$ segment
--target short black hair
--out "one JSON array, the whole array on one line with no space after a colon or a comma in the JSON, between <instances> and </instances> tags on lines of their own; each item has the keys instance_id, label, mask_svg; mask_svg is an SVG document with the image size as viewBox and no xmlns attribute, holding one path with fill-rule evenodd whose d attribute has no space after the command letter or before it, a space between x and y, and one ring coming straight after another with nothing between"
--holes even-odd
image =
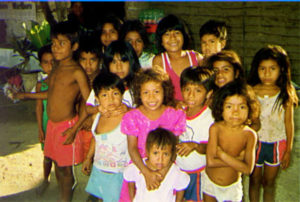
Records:
<instances>
[{"instance_id":1,"label":"short black hair","mask_svg":"<svg viewBox=\"0 0 300 202\"><path fill-rule=\"evenodd\" d=\"M98 96L98 95L102 89L105 89L118 88L122 94L124 93L125 89L123 82L117 75L109 72L100 72L96 77L93 82L93 90L95 91L95 95Z\"/></svg>"},{"instance_id":2,"label":"short black hair","mask_svg":"<svg viewBox=\"0 0 300 202\"><path fill-rule=\"evenodd\" d=\"M161 128L157 128L149 132L146 141L146 150L148 153L153 145L157 145L160 148L162 148L168 145L172 146L171 147L172 155L172 160L175 160L176 154L176 146L178 142L178 140L176 136L170 131L166 129Z\"/></svg>"},{"instance_id":3,"label":"short black hair","mask_svg":"<svg viewBox=\"0 0 300 202\"><path fill-rule=\"evenodd\" d=\"M188 48L190 39L187 33L188 33L188 31L185 23L180 19L176 16L171 14L165 17L159 21L156 32L157 47L159 52L164 52L165 50L165 49L162 45L162 35L168 31L174 30L178 30L182 33L184 41L182 49L185 50Z\"/></svg>"},{"instance_id":4,"label":"short black hair","mask_svg":"<svg viewBox=\"0 0 300 202\"><path fill-rule=\"evenodd\" d=\"M39 62L41 62L43 55L46 53L52 54L51 45L49 44L50 45L46 45L40 48L38 52L38 56Z\"/></svg>"},{"instance_id":5,"label":"short black hair","mask_svg":"<svg viewBox=\"0 0 300 202\"><path fill-rule=\"evenodd\" d=\"M207 91L213 90L212 89L214 82L215 76L214 71L207 68L198 66L193 66L195 67L189 67L185 69L184 70L181 74L180 79L180 85L181 89L187 85L188 84L194 84L203 85Z\"/></svg>"},{"instance_id":6,"label":"short black hair","mask_svg":"<svg viewBox=\"0 0 300 202\"><path fill-rule=\"evenodd\" d=\"M200 40L204 35L208 34L211 34L222 40L227 40L227 27L225 22L224 21L210 20L208 21L202 25L199 31Z\"/></svg>"},{"instance_id":7,"label":"short black hair","mask_svg":"<svg viewBox=\"0 0 300 202\"><path fill-rule=\"evenodd\" d=\"M60 22L56 24L52 27L51 28L51 38L57 38L58 35L63 35L67 37L70 41L72 46L76 43L78 43L79 39L78 30L79 32L79 26L75 26L74 23L72 23L68 21L63 21L65 22Z\"/></svg>"},{"instance_id":8,"label":"short black hair","mask_svg":"<svg viewBox=\"0 0 300 202\"><path fill-rule=\"evenodd\" d=\"M76 58L77 59L79 59L81 53L83 52L96 54L97 58L100 59L101 59L103 55L102 54L100 47L100 44L98 40L95 36L86 35L82 35L80 38L79 42L78 55Z\"/></svg>"}]
</instances>

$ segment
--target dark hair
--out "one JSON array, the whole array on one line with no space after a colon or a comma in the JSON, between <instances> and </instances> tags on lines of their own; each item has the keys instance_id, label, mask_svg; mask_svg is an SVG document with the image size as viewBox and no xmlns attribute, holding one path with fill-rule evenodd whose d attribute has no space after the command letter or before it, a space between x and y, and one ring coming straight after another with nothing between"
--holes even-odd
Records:
<instances>
[{"instance_id":1,"label":"dark hair","mask_svg":"<svg viewBox=\"0 0 300 202\"><path fill-rule=\"evenodd\" d=\"M280 74L275 84L280 88L280 93L274 105L275 109L280 106L287 104L288 101L292 101L296 106L298 103L298 99L294 88L291 83L291 67L289 58L285 50L281 46L275 45L268 45L268 46L260 49L255 55L252 62L250 72L248 78L248 82L252 87L262 82L261 81L258 74L258 69L261 62L265 60L269 60L269 59L273 60L277 63L280 68Z\"/></svg>"},{"instance_id":2,"label":"dark hair","mask_svg":"<svg viewBox=\"0 0 300 202\"><path fill-rule=\"evenodd\" d=\"M188 49L189 43L189 37L187 33L188 33L185 23L177 17L176 16L171 14L165 17L159 22L157 27L156 34L157 47L159 52L164 52L165 50L165 49L162 45L162 36L168 31L174 30L178 30L182 33L184 41L182 49L184 49L182 50Z\"/></svg>"},{"instance_id":3,"label":"dark hair","mask_svg":"<svg viewBox=\"0 0 300 202\"><path fill-rule=\"evenodd\" d=\"M235 51L231 50L222 50L222 51L211 56L206 61L204 66L212 70L214 69L214 68L213 64L217 61L226 61L232 65L234 72L234 76L236 76L238 77L234 80L240 80L244 81L246 80L244 70L242 67L242 65L239 57ZM214 89L218 89L219 87L214 84Z\"/></svg>"},{"instance_id":4,"label":"dark hair","mask_svg":"<svg viewBox=\"0 0 300 202\"><path fill-rule=\"evenodd\" d=\"M182 88L186 86L188 84L194 84L203 85L207 91L213 90L212 89L214 82L215 77L214 72L214 71L207 68L198 66L193 66L195 67L189 67L185 69L184 70L181 74L180 79L180 87Z\"/></svg>"},{"instance_id":5,"label":"dark hair","mask_svg":"<svg viewBox=\"0 0 300 202\"><path fill-rule=\"evenodd\" d=\"M81 53L83 52L96 54L97 58L100 59L102 58L102 53L100 49L100 44L96 42L99 40L94 36L87 35L83 35L80 37L79 44L77 60L79 58Z\"/></svg>"},{"instance_id":6,"label":"dark hair","mask_svg":"<svg viewBox=\"0 0 300 202\"><path fill-rule=\"evenodd\" d=\"M122 27L120 33L120 38L121 40L125 40L127 34L130 32L136 31L141 37L142 41L143 39L144 46L146 49L149 45L149 40L147 32L145 26L138 20L128 20L127 22L126 20Z\"/></svg>"},{"instance_id":7,"label":"dark hair","mask_svg":"<svg viewBox=\"0 0 300 202\"><path fill-rule=\"evenodd\" d=\"M75 24L68 21L63 21L65 22L60 22L54 25L51 29L51 38L57 38L59 34L60 35L63 35L67 37L70 41L72 46L76 43L78 43L79 37L78 38L78 33L79 27L74 25Z\"/></svg>"},{"instance_id":8,"label":"dark hair","mask_svg":"<svg viewBox=\"0 0 300 202\"><path fill-rule=\"evenodd\" d=\"M112 73L108 72L100 72L96 77L93 82L93 90L95 91L95 95L98 96L98 95L102 89L105 89L118 88L122 94L124 93L125 89L124 85L121 79L116 75Z\"/></svg>"},{"instance_id":9,"label":"dark hair","mask_svg":"<svg viewBox=\"0 0 300 202\"><path fill-rule=\"evenodd\" d=\"M226 23L224 21L210 20L201 26L201 27L199 31L200 40L204 35L209 34L211 34L220 39L221 40L227 40L227 30Z\"/></svg>"},{"instance_id":10,"label":"dark hair","mask_svg":"<svg viewBox=\"0 0 300 202\"><path fill-rule=\"evenodd\" d=\"M109 71L109 66L113 59L116 54L120 55L122 61L129 61L130 67L128 75L124 78L124 82L125 81L127 86L130 87L135 74L140 68L140 66L138 58L132 46L127 42L119 40L115 41L113 41L107 48L104 54L104 61L103 68L102 66L103 71Z\"/></svg>"},{"instance_id":11,"label":"dark hair","mask_svg":"<svg viewBox=\"0 0 300 202\"><path fill-rule=\"evenodd\" d=\"M149 132L146 141L146 150L148 153L153 145L157 145L159 148L163 148L168 145L172 146L171 147L172 155L172 161L174 161L176 156L176 146L178 142L178 141L175 135L170 131L166 129L160 128L158 128Z\"/></svg>"},{"instance_id":12,"label":"dark hair","mask_svg":"<svg viewBox=\"0 0 300 202\"><path fill-rule=\"evenodd\" d=\"M134 102L136 106L137 107L143 104L141 98L141 86L145 83L151 81L157 82L161 83L164 93L164 97L163 104L166 105L170 106L174 106L174 88L168 74L158 69L154 68L149 68L151 69L145 69L147 70L142 69L138 72L134 79L133 86L133 92Z\"/></svg>"},{"instance_id":13,"label":"dark hair","mask_svg":"<svg viewBox=\"0 0 300 202\"><path fill-rule=\"evenodd\" d=\"M248 86L247 88L246 82L237 80L238 81L233 81L222 87L215 92L213 96L212 107L211 106L212 112L212 114L216 122L224 120L222 115L223 113L224 107L224 103L227 97L233 96L236 95L242 96L246 99L248 108L249 109L248 116L249 126L255 120L258 118L259 114L259 104L256 98L255 99L255 94L250 91Z\"/></svg>"},{"instance_id":14,"label":"dark hair","mask_svg":"<svg viewBox=\"0 0 300 202\"><path fill-rule=\"evenodd\" d=\"M52 54L51 47L51 45L46 45L42 47L41 47L38 52L38 56L39 62L41 62L43 55L46 53Z\"/></svg>"}]
</instances>

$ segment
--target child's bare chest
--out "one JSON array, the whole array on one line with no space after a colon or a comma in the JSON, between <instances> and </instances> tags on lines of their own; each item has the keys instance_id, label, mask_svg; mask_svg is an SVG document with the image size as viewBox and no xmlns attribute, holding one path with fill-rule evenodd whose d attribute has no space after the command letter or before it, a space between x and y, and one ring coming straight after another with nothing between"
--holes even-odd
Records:
<instances>
[{"instance_id":1,"label":"child's bare chest","mask_svg":"<svg viewBox=\"0 0 300 202\"><path fill-rule=\"evenodd\" d=\"M226 152L231 155L235 156L239 155L241 151L245 149L246 145L246 138L243 132L230 132L232 133L224 132L219 132L218 137L218 145Z\"/></svg>"}]
</instances>

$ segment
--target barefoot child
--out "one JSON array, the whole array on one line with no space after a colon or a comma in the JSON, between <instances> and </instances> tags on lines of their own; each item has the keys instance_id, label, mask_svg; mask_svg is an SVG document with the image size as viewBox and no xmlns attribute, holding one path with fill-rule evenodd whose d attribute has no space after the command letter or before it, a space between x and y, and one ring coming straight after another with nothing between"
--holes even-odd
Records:
<instances>
[{"instance_id":1,"label":"barefoot child","mask_svg":"<svg viewBox=\"0 0 300 202\"><path fill-rule=\"evenodd\" d=\"M135 103L137 108L130 111L125 114L122 120L121 127L122 132L127 135L129 153L132 161L142 173L145 178L148 190L152 190L158 188L162 179L160 173L152 170L145 165L142 160L146 155L146 150L145 145L148 132L159 127L167 129L173 132L177 136L181 135L185 130L186 124L185 115L183 111L175 109L171 107L174 101L173 94L173 87L167 74L156 69L151 68L140 72L135 78L133 85L133 91ZM129 196L127 190L127 185L123 185L121 196L121 201L129 201Z\"/></svg>"},{"instance_id":2,"label":"barefoot child","mask_svg":"<svg viewBox=\"0 0 300 202\"><path fill-rule=\"evenodd\" d=\"M133 163L126 168L124 172L124 177L128 182L131 201L138 202L146 202L150 201L157 202L163 201L168 202L179 202L183 201L184 190L188 185L190 180L187 174L180 170L178 166L174 164L174 160L176 157L176 145L178 141L175 135L171 132L162 128L158 128L149 132L147 137L146 144L146 149L147 157L143 159L143 164L153 171L160 173L161 177L161 185L155 190L148 190L145 179L143 175L137 166Z\"/></svg>"},{"instance_id":3,"label":"barefoot child","mask_svg":"<svg viewBox=\"0 0 300 202\"><path fill-rule=\"evenodd\" d=\"M130 161L127 146L127 139L125 134L121 133L120 125L124 112L114 116L106 117L100 115L100 113L96 114L92 128L93 136L88 154L82 165L82 170L84 174L90 174L90 168L93 161L93 167L86 189L86 191L95 196L101 201L117 201L119 200L123 179L123 171L125 167ZM114 112L122 103L122 96L125 89L121 79L116 75L109 72L107 73L103 72L98 75L94 81L93 86L98 102L106 110Z\"/></svg>"},{"instance_id":4,"label":"barefoot child","mask_svg":"<svg viewBox=\"0 0 300 202\"><path fill-rule=\"evenodd\" d=\"M72 187L74 183L74 179L72 169L72 165L81 163L83 159L80 142L76 134L79 127L85 119L85 115L78 118L75 105L79 95L81 94L84 99L87 99L89 92L89 87L86 75L80 66L72 59L74 51L78 49L77 32L68 22L61 22L53 27L51 31L52 47L52 52L56 61L58 62L58 66L54 68L49 77L49 87L47 95L48 99L47 112L49 118L47 128L47 133L45 143L45 156L55 161L55 169L57 174L60 191L60 201L72 201Z\"/></svg>"},{"instance_id":5,"label":"barefoot child","mask_svg":"<svg viewBox=\"0 0 300 202\"><path fill-rule=\"evenodd\" d=\"M176 163L181 169L189 174L191 180L189 185L185 192L184 199L190 201L202 201L201 180L201 174L204 170L206 165L206 147L209 135L209 127L214 123L210 108L205 104L212 92L212 87L214 80L213 71L202 67L188 67L182 72L180 82L184 101L183 102L186 107L187 123L186 130L179 138L180 143L176 146L178 155L176 161Z\"/></svg>"},{"instance_id":6,"label":"barefoot child","mask_svg":"<svg viewBox=\"0 0 300 202\"><path fill-rule=\"evenodd\" d=\"M255 148L257 139L255 131L246 125L246 123L254 119L259 114L253 109L256 109L255 105L258 105L257 101L248 94L245 84L239 82L232 82L217 91L212 104L212 113L216 123L210 127L209 134L209 139L206 152L207 164L205 171L203 174L202 189L204 197L204 201L242 201L243 193L241 175L244 174L250 175L254 167L255 155Z\"/></svg>"},{"instance_id":7,"label":"barefoot child","mask_svg":"<svg viewBox=\"0 0 300 202\"><path fill-rule=\"evenodd\" d=\"M275 197L275 183L280 166L284 169L288 168L290 162L294 136L294 120L293 118L294 108L298 103L298 98L295 90L291 83L291 71L290 62L287 53L282 47L270 45L259 50L254 57L251 68L248 83L253 86L253 88L261 105L261 112L260 116L261 124L261 128L258 132L259 140L256 157L256 165L253 173L251 176L249 189L250 201L259 201L259 195L261 184L264 188L263 197L264 201L274 201Z\"/></svg>"}]
</instances>

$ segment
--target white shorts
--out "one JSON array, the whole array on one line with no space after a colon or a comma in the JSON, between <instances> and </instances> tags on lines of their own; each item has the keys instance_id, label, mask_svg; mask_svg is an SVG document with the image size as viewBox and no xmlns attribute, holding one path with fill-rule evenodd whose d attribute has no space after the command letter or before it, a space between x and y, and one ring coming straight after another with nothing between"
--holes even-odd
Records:
<instances>
[{"instance_id":1,"label":"white shorts","mask_svg":"<svg viewBox=\"0 0 300 202\"><path fill-rule=\"evenodd\" d=\"M242 201L243 193L242 182L241 178L236 182L230 185L226 186L222 186L218 185L211 181L205 171L202 173L201 184L202 184L201 189L204 192L202 193L208 195L217 199L217 201Z\"/></svg>"}]
</instances>

